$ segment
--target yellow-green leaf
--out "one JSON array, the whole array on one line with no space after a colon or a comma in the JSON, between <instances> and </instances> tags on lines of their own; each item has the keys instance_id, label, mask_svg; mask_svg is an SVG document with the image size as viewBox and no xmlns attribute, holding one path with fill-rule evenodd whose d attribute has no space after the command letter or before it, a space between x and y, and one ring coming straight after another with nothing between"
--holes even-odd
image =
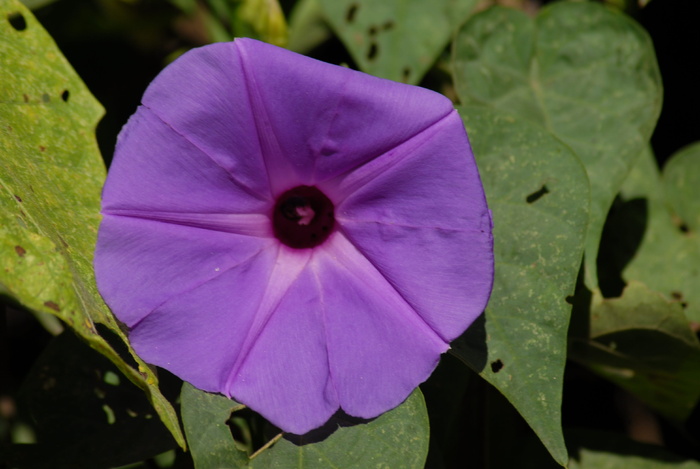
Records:
<instances>
[{"instance_id":1,"label":"yellow-green leaf","mask_svg":"<svg viewBox=\"0 0 700 469\"><path fill-rule=\"evenodd\" d=\"M128 346L126 337L97 291L94 279L92 260L99 219L100 192L106 173L95 140L95 127L104 111L64 58L51 38L26 8L18 0L0 0L0 147L0 289L31 310L53 314L70 326L92 347L113 361L126 376L145 391L163 421L181 446L185 444L175 412L159 390L155 373L129 349L139 368L134 368L121 357L97 330L96 324L102 324Z\"/></svg>"}]
</instances>

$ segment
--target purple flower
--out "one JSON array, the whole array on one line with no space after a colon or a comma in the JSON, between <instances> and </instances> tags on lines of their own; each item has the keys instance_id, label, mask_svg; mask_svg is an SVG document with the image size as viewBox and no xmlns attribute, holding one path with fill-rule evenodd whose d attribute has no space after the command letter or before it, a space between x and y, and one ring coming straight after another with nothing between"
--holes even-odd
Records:
<instances>
[{"instance_id":1,"label":"purple flower","mask_svg":"<svg viewBox=\"0 0 700 469\"><path fill-rule=\"evenodd\" d=\"M462 121L447 98L431 91L385 80L321 62L248 38L194 49L165 69L148 88L140 106L121 132L103 195L103 212L95 263L99 289L116 316L128 326L133 347L144 360L167 369L202 390L222 393L248 405L285 431L302 434L322 424L340 408L353 416L372 418L398 405L432 372L451 341L462 333L484 309L491 291L493 272L491 218Z\"/></svg>"}]
</instances>

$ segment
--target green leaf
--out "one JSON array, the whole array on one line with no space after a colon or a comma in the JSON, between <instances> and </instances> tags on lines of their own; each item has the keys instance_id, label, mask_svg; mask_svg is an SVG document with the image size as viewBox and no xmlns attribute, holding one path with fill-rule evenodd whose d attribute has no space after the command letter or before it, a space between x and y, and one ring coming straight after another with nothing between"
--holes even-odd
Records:
<instances>
[{"instance_id":1,"label":"green leaf","mask_svg":"<svg viewBox=\"0 0 700 469\"><path fill-rule=\"evenodd\" d=\"M581 262L588 216L588 182L584 168L569 148L537 125L478 107L465 107L460 110L473 146L489 205L493 213L496 269L494 289L485 314L485 324L475 324L453 344L453 351L505 395L538 435L558 463L566 464L567 456L561 431L561 394L566 353L567 331L571 307L565 299L572 294Z\"/></svg>"},{"instance_id":2,"label":"green leaf","mask_svg":"<svg viewBox=\"0 0 700 469\"><path fill-rule=\"evenodd\" d=\"M52 3L56 1L57 0L22 0L22 3L28 8L32 10L35 10L45 6Z\"/></svg>"},{"instance_id":3,"label":"green leaf","mask_svg":"<svg viewBox=\"0 0 700 469\"><path fill-rule=\"evenodd\" d=\"M651 288L681 302L685 308L685 313L690 320L700 323L700 235L700 200L697 195L700 184L700 142L679 151L669 160L660 176L652 155L648 155L634 170L621 192L625 200L641 198L647 201L647 226L637 253L623 272L625 280L639 280Z\"/></svg>"},{"instance_id":4,"label":"green leaf","mask_svg":"<svg viewBox=\"0 0 700 469\"><path fill-rule=\"evenodd\" d=\"M681 150L673 156L664 168L663 175L664 193L679 226L686 225L686 232L697 234L700 229L700 197L697 196L700 185L700 141Z\"/></svg>"},{"instance_id":5,"label":"green leaf","mask_svg":"<svg viewBox=\"0 0 700 469\"><path fill-rule=\"evenodd\" d=\"M625 389L654 409L670 419L681 421L687 419L700 397L700 343L688 324L680 304L669 300L640 283L630 282L620 298L604 299L598 291L594 291L590 317L590 335L588 339L576 338L572 340L571 358L585 365L595 372Z\"/></svg>"},{"instance_id":6,"label":"green leaf","mask_svg":"<svg viewBox=\"0 0 700 469\"><path fill-rule=\"evenodd\" d=\"M567 433L567 440L571 436L572 453L576 455L569 463L568 469L700 469L700 464L696 461L685 459L673 454L658 446L638 443L623 436L611 433L583 431Z\"/></svg>"},{"instance_id":7,"label":"green leaf","mask_svg":"<svg viewBox=\"0 0 700 469\"><path fill-rule=\"evenodd\" d=\"M138 370L129 365L96 330L96 323L102 323L128 345L126 337L97 292L92 265L92 259L99 220L100 191L106 173L95 141L94 130L103 110L61 54L53 41L27 9L18 0L0 0L0 151L0 265L0 291L13 297L29 309L55 315L64 321L94 348L114 362L127 377L145 391L162 419L180 444L185 444L174 409L158 390L156 374L128 348L138 365Z\"/></svg>"},{"instance_id":8,"label":"green leaf","mask_svg":"<svg viewBox=\"0 0 700 469\"><path fill-rule=\"evenodd\" d=\"M231 431L227 424L232 412L243 409L244 405L220 395L211 394L197 389L185 381L181 393L181 408L183 423L188 443L196 468L202 469L211 467L234 468L246 467L249 462L246 452L238 450L234 443Z\"/></svg>"},{"instance_id":9,"label":"green leaf","mask_svg":"<svg viewBox=\"0 0 700 469\"><path fill-rule=\"evenodd\" d=\"M456 90L463 103L489 106L540 124L572 148L586 167L591 185L591 217L586 244L586 283L592 290L597 284L596 261L603 225L609 208L629 171L647 143L660 111L662 94L660 77L651 40L643 29L623 14L591 2L559 2L544 8L534 20L519 11L496 7L473 16L459 32L454 42L453 61Z\"/></svg>"},{"instance_id":10,"label":"green leaf","mask_svg":"<svg viewBox=\"0 0 700 469\"><path fill-rule=\"evenodd\" d=\"M34 427L38 444L17 446L11 467L83 467L87 468L114 467L145 459L175 447L175 442L163 425L153 415L153 409L141 391L127 380L112 363L88 347L69 330L52 340L34 364L18 394L21 416Z\"/></svg>"},{"instance_id":11,"label":"green leaf","mask_svg":"<svg viewBox=\"0 0 700 469\"><path fill-rule=\"evenodd\" d=\"M219 395L205 393L185 383L181 395L183 422L195 465L199 469L216 467L235 468L302 468L306 469L335 467L364 469L368 467L387 468L423 468L428 450L429 429L427 413L424 400L420 390L414 391L403 404L369 422L351 426L341 426L323 441L306 443L298 441L294 443L284 437L277 436L274 443L251 458L243 451L237 449L230 430L226 423L234 412L245 407L235 401Z\"/></svg>"},{"instance_id":12,"label":"green leaf","mask_svg":"<svg viewBox=\"0 0 700 469\"><path fill-rule=\"evenodd\" d=\"M700 469L700 463L692 460L684 460L680 458L669 456L670 459L650 459L643 450L641 454L626 454L612 448L607 451L597 451L593 449L581 448L578 454L578 459L572 461L568 466L569 469Z\"/></svg>"},{"instance_id":13,"label":"green leaf","mask_svg":"<svg viewBox=\"0 0 700 469\"><path fill-rule=\"evenodd\" d=\"M700 469L700 462L683 458L670 452L662 447L655 445L640 443L622 435L608 431L574 429L565 431L567 446L571 455L567 468L572 469ZM517 468L521 469L557 469L554 464L543 459L536 447L523 441L523 449L519 453L519 457L522 462Z\"/></svg>"},{"instance_id":14,"label":"green leaf","mask_svg":"<svg viewBox=\"0 0 700 469\"><path fill-rule=\"evenodd\" d=\"M197 0L167 0L167 1L186 13L192 13L196 10L197 6Z\"/></svg>"},{"instance_id":15,"label":"green leaf","mask_svg":"<svg viewBox=\"0 0 700 469\"><path fill-rule=\"evenodd\" d=\"M280 46L285 46L287 41L287 24L278 0L239 0L241 3L237 10L237 17L252 28L256 36L262 40L269 43Z\"/></svg>"},{"instance_id":16,"label":"green leaf","mask_svg":"<svg viewBox=\"0 0 700 469\"><path fill-rule=\"evenodd\" d=\"M383 1L361 0L320 0L329 22L361 70L373 75L397 81L414 84L418 83L445 48L454 31L465 20L476 4L476 0L388 0Z\"/></svg>"},{"instance_id":17,"label":"green leaf","mask_svg":"<svg viewBox=\"0 0 700 469\"><path fill-rule=\"evenodd\" d=\"M333 35L323 15L319 0L299 0L295 5L290 15L289 24L289 36L287 47L293 51L302 54L306 54L327 40Z\"/></svg>"}]
</instances>

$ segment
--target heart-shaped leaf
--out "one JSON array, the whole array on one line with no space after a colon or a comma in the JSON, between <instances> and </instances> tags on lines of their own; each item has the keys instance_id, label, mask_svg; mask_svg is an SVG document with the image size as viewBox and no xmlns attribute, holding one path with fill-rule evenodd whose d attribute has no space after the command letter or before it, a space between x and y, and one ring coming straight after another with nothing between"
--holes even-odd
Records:
<instances>
[{"instance_id":1,"label":"heart-shaped leaf","mask_svg":"<svg viewBox=\"0 0 700 469\"><path fill-rule=\"evenodd\" d=\"M627 201L638 199L646 201L646 228L639 248L623 272L623 276L627 281L638 280L655 290L664 293L668 298L677 300L683 305L686 316L692 321L700 322L700 239L700 198L697 191L700 186L700 142L678 151L668 162L661 176L652 155L648 154L635 168L623 187L621 195Z\"/></svg>"},{"instance_id":2,"label":"heart-shaped leaf","mask_svg":"<svg viewBox=\"0 0 700 469\"><path fill-rule=\"evenodd\" d=\"M476 156L489 205L493 213L496 269L494 289L485 314L485 324L476 323L459 339L453 343L453 351L505 395L535 431L557 462L566 464L567 455L561 430L561 395L566 354L567 330L571 308L566 299L573 291L581 261L588 218L589 188L584 168L568 147L537 125L478 107L460 108Z\"/></svg>"},{"instance_id":3,"label":"heart-shaped leaf","mask_svg":"<svg viewBox=\"0 0 700 469\"><path fill-rule=\"evenodd\" d=\"M585 365L597 373L632 393L652 408L671 419L682 421L689 416L700 397L700 343L688 324L680 304L676 301L670 301L640 283L630 282L620 298L604 299L598 291L594 291L590 317L590 338L573 338L571 357Z\"/></svg>"},{"instance_id":4,"label":"heart-shaped leaf","mask_svg":"<svg viewBox=\"0 0 700 469\"><path fill-rule=\"evenodd\" d=\"M591 2L558 2L544 8L534 20L519 11L497 7L475 15L461 29L455 39L453 54L454 77L458 94L464 103L485 105L538 123L572 148L586 168L591 186L591 217L586 246L586 284L592 289L597 285L596 260L603 226L610 206L630 169L648 142L660 111L662 91L660 77L652 43L644 30L623 14Z\"/></svg>"}]
</instances>

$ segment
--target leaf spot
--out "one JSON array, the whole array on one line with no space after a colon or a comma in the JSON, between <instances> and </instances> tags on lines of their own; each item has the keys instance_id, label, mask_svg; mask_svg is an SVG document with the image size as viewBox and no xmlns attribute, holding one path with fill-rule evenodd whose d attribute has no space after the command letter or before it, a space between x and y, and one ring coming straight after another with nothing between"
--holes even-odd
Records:
<instances>
[{"instance_id":1,"label":"leaf spot","mask_svg":"<svg viewBox=\"0 0 700 469\"><path fill-rule=\"evenodd\" d=\"M44 93L42 95L42 101L45 103L49 103L51 99L49 95L50 94Z\"/></svg>"},{"instance_id":2,"label":"leaf spot","mask_svg":"<svg viewBox=\"0 0 700 469\"><path fill-rule=\"evenodd\" d=\"M402 72L403 77L403 81L404 83L408 82L410 74L411 74L411 68L407 66L406 68L405 66Z\"/></svg>"},{"instance_id":3,"label":"leaf spot","mask_svg":"<svg viewBox=\"0 0 700 469\"><path fill-rule=\"evenodd\" d=\"M367 59L371 61L375 59L377 55L378 51L378 46L376 42L372 42L369 49L367 53Z\"/></svg>"},{"instance_id":4,"label":"leaf spot","mask_svg":"<svg viewBox=\"0 0 700 469\"><path fill-rule=\"evenodd\" d=\"M23 96L23 99L25 103L28 103L29 101L29 96L25 93L21 96Z\"/></svg>"},{"instance_id":5,"label":"leaf spot","mask_svg":"<svg viewBox=\"0 0 700 469\"><path fill-rule=\"evenodd\" d=\"M42 145L40 145L39 148L41 152L44 152L46 149L46 147Z\"/></svg>"},{"instance_id":6,"label":"leaf spot","mask_svg":"<svg viewBox=\"0 0 700 469\"><path fill-rule=\"evenodd\" d=\"M23 31L27 28L27 24L25 19L23 15L18 12L8 14L8 20L10 24L15 30L19 31Z\"/></svg>"},{"instance_id":7,"label":"leaf spot","mask_svg":"<svg viewBox=\"0 0 700 469\"><path fill-rule=\"evenodd\" d=\"M679 302L682 308L686 309L688 304L687 301L683 301L684 299L682 292L678 291L672 291L671 293L671 297L675 300Z\"/></svg>"},{"instance_id":8,"label":"leaf spot","mask_svg":"<svg viewBox=\"0 0 700 469\"><path fill-rule=\"evenodd\" d=\"M394 23L392 20L388 20L382 25L382 29L386 31L393 29L394 25Z\"/></svg>"},{"instance_id":9,"label":"leaf spot","mask_svg":"<svg viewBox=\"0 0 700 469\"><path fill-rule=\"evenodd\" d=\"M503 360L497 359L490 364L492 372L494 373L498 373L499 371L503 369L504 365L502 361Z\"/></svg>"},{"instance_id":10,"label":"leaf spot","mask_svg":"<svg viewBox=\"0 0 700 469\"><path fill-rule=\"evenodd\" d=\"M21 203L22 202L23 202L22 198L20 196L16 195L14 195L14 197L17 201Z\"/></svg>"},{"instance_id":11,"label":"leaf spot","mask_svg":"<svg viewBox=\"0 0 700 469\"><path fill-rule=\"evenodd\" d=\"M546 185L542 185L542 187L538 190L530 194L526 197L526 201L529 205L530 204L536 201L546 194L550 192L547 187Z\"/></svg>"},{"instance_id":12,"label":"leaf spot","mask_svg":"<svg viewBox=\"0 0 700 469\"><path fill-rule=\"evenodd\" d=\"M58 304L52 301L46 301L45 303L44 301L44 306L57 312L60 312L60 308Z\"/></svg>"},{"instance_id":13,"label":"leaf spot","mask_svg":"<svg viewBox=\"0 0 700 469\"><path fill-rule=\"evenodd\" d=\"M349 7L346 14L346 20L348 23L352 23L355 19L359 5L356 3L352 3Z\"/></svg>"},{"instance_id":14,"label":"leaf spot","mask_svg":"<svg viewBox=\"0 0 700 469\"><path fill-rule=\"evenodd\" d=\"M21 246L17 245L13 248L19 257L24 257L25 253L26 255L26 250Z\"/></svg>"}]
</instances>

